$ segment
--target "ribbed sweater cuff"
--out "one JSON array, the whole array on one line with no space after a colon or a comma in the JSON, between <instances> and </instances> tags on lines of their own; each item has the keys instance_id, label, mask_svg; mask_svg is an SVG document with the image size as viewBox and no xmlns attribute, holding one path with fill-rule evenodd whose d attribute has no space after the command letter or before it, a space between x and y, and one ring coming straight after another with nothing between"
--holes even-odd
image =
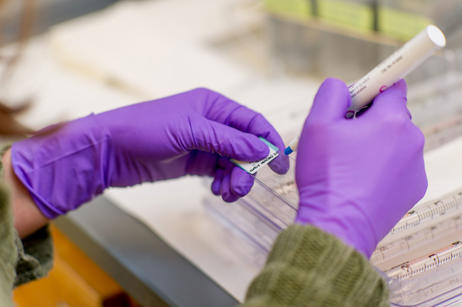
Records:
<instances>
[{"instance_id":1,"label":"ribbed sweater cuff","mask_svg":"<svg viewBox=\"0 0 462 307\"><path fill-rule=\"evenodd\" d=\"M310 226L292 225L279 235L268 257L265 267L253 281L247 293L245 306L388 306L388 289L386 283L365 257L333 236L317 228Z\"/></svg>"}]
</instances>

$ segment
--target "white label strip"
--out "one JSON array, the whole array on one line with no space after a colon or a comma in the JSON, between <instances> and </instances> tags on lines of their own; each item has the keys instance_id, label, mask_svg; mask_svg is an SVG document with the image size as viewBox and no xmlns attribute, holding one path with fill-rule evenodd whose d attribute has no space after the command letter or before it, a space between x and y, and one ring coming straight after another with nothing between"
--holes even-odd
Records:
<instances>
[{"instance_id":1,"label":"white label strip","mask_svg":"<svg viewBox=\"0 0 462 307\"><path fill-rule=\"evenodd\" d=\"M232 162L245 171L250 174L253 175L261 168L276 158L279 154L278 152L279 150L278 148L260 136L259 139L261 140L269 147L270 151L267 157L259 161L254 162L250 162L240 161L233 159L231 159Z\"/></svg>"}]
</instances>

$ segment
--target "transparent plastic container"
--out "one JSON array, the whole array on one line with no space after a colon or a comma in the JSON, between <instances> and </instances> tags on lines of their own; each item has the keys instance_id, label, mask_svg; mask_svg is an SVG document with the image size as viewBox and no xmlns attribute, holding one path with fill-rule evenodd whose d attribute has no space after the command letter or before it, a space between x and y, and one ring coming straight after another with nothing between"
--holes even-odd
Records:
<instances>
[{"instance_id":1,"label":"transparent plastic container","mask_svg":"<svg viewBox=\"0 0 462 307\"><path fill-rule=\"evenodd\" d=\"M408 213L379 244L371 259L371 263L385 274L391 291L391 303L395 306L426 306L445 305L449 302L454 303L461 301L462 289L462 189L448 194L439 199L421 204ZM231 231L226 232L226 241L228 247L254 263L258 267L263 266L266 257L277 235L294 220L296 212L297 194L294 184L293 157L291 157L291 171L285 175L276 175L268 168L264 168L257 176L255 184L250 194L235 204L224 204L216 198L208 197L204 203L207 211ZM235 237L230 239L230 234Z\"/></svg>"},{"instance_id":2,"label":"transparent plastic container","mask_svg":"<svg viewBox=\"0 0 462 307\"><path fill-rule=\"evenodd\" d=\"M210 213L213 218L220 221L224 225L230 229L240 240L234 240L230 248L236 251L248 250L251 252L246 257L253 260L257 266L262 266L270 249L278 234L294 221L296 215L298 200L298 194L295 187L294 174L295 155L290 155L290 168L288 173L284 175L275 174L268 166L262 169L257 173L254 186L249 194L235 203L228 204L213 196L209 196L204 199L204 204L206 211Z\"/></svg>"},{"instance_id":3,"label":"transparent plastic container","mask_svg":"<svg viewBox=\"0 0 462 307\"><path fill-rule=\"evenodd\" d=\"M386 275L391 292L391 304L397 306L432 306L460 301L462 292L462 189L449 194L436 201L432 201L421 205L407 214L378 246L371 258L371 262ZM280 231L289 225L295 216L296 209L288 200L293 192L292 188L280 190L279 188L288 186L294 177L289 174L285 176L273 175L270 181L266 176L260 177L251 193L253 199L244 198L236 204L223 204L209 197L205 202L206 209L233 231L226 233L228 247L253 261L259 268L263 265L267 254ZM232 240L229 236L231 232L238 236ZM277 184L277 178L281 178L281 184ZM280 218L286 214L286 218Z\"/></svg>"},{"instance_id":4,"label":"transparent plastic container","mask_svg":"<svg viewBox=\"0 0 462 307\"><path fill-rule=\"evenodd\" d=\"M281 175L277 175L267 166L259 172L256 177L255 184L251 191L242 201L248 203L253 209L269 219L273 223L281 228L285 228L293 222L295 218L298 206L298 195L295 183L294 165L296 154L289 155L290 167L288 173Z\"/></svg>"}]
</instances>

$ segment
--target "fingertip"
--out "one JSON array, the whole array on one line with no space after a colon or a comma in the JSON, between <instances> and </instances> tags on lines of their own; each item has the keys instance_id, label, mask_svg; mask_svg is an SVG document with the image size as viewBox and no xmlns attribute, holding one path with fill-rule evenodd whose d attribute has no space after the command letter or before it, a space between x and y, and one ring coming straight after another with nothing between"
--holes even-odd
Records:
<instances>
[{"instance_id":1,"label":"fingertip","mask_svg":"<svg viewBox=\"0 0 462 307\"><path fill-rule=\"evenodd\" d=\"M269 164L270 168L275 172L282 175L282 174L286 174L288 171L290 166L289 157L286 155L282 153L280 153L278 157L271 162Z\"/></svg>"},{"instance_id":2,"label":"fingertip","mask_svg":"<svg viewBox=\"0 0 462 307\"><path fill-rule=\"evenodd\" d=\"M247 195L250 191L254 183L254 177L237 167L236 167L232 170L231 175L231 189L232 193L240 197Z\"/></svg>"},{"instance_id":3,"label":"fingertip","mask_svg":"<svg viewBox=\"0 0 462 307\"><path fill-rule=\"evenodd\" d=\"M229 175L224 175L221 183L220 190L220 194L222 195L222 199L223 198L229 194L229 188L230 180Z\"/></svg>"},{"instance_id":4,"label":"fingertip","mask_svg":"<svg viewBox=\"0 0 462 307\"><path fill-rule=\"evenodd\" d=\"M289 158L285 153L285 147L284 143L282 139L277 131L273 129L273 133L270 134L266 140L268 141L279 149L278 153L280 154L275 159L269 163L270 168L275 172L279 174L284 174L288 171L289 167ZM265 146L267 146L266 143Z\"/></svg>"},{"instance_id":5,"label":"fingertip","mask_svg":"<svg viewBox=\"0 0 462 307\"><path fill-rule=\"evenodd\" d=\"M341 118L344 118L345 113L351 103L351 97L347 85L341 80L334 78L327 78L321 85L313 101L309 117L313 120L333 120Z\"/></svg>"},{"instance_id":6,"label":"fingertip","mask_svg":"<svg viewBox=\"0 0 462 307\"><path fill-rule=\"evenodd\" d=\"M400 90L406 94L407 92L407 84L405 80L403 79L401 79L393 85L393 87L398 89Z\"/></svg>"},{"instance_id":7,"label":"fingertip","mask_svg":"<svg viewBox=\"0 0 462 307\"><path fill-rule=\"evenodd\" d=\"M334 95L332 94L338 94L338 97L350 97L348 87L345 83L345 82L339 79L335 78L327 78L321 85L318 91L318 94L326 94L332 96Z\"/></svg>"},{"instance_id":8,"label":"fingertip","mask_svg":"<svg viewBox=\"0 0 462 307\"><path fill-rule=\"evenodd\" d=\"M223 178L220 191L221 193L222 199L226 202L232 202L236 201L239 197L231 192L231 185L230 187L231 181L230 174L226 174Z\"/></svg>"},{"instance_id":9,"label":"fingertip","mask_svg":"<svg viewBox=\"0 0 462 307\"><path fill-rule=\"evenodd\" d=\"M324 80L320 87L320 91L322 89L328 88L330 89L334 88L339 90L343 90L343 89L347 90L347 87L345 83L341 80L336 78L330 77Z\"/></svg>"},{"instance_id":10,"label":"fingertip","mask_svg":"<svg viewBox=\"0 0 462 307\"><path fill-rule=\"evenodd\" d=\"M221 183L219 181L215 181L215 179L212 183L211 188L211 190L214 195L219 196L220 194L220 189Z\"/></svg>"},{"instance_id":11,"label":"fingertip","mask_svg":"<svg viewBox=\"0 0 462 307\"><path fill-rule=\"evenodd\" d=\"M230 203L237 201L239 198L239 196L231 194L223 194L222 198L225 202Z\"/></svg>"},{"instance_id":12,"label":"fingertip","mask_svg":"<svg viewBox=\"0 0 462 307\"><path fill-rule=\"evenodd\" d=\"M214 180L213 181L211 185L211 190L214 195L218 196L220 195L222 178L223 178L224 172L222 169L218 169L215 174Z\"/></svg>"}]
</instances>

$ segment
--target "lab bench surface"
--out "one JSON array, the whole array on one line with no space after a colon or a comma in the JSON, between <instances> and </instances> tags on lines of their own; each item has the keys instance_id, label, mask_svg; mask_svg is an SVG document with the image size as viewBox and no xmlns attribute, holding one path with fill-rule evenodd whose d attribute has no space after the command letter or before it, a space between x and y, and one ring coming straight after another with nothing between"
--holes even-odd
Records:
<instances>
[{"instance_id":1,"label":"lab bench surface","mask_svg":"<svg viewBox=\"0 0 462 307\"><path fill-rule=\"evenodd\" d=\"M222 288L194 265L162 240L157 234L133 217L127 214L104 197L100 197L78 210L56 220L55 224L97 264L113 278L135 299L143 306L234 306L239 303Z\"/></svg>"}]
</instances>

